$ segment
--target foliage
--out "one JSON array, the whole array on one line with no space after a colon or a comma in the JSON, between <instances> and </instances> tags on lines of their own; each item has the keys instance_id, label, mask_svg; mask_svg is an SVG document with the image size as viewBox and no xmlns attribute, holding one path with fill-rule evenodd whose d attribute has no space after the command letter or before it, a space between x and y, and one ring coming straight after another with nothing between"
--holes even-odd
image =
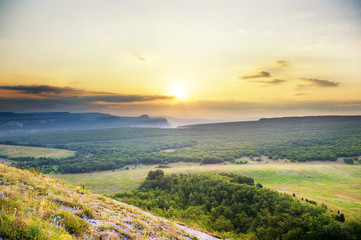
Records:
<instances>
[{"instance_id":1,"label":"foliage","mask_svg":"<svg viewBox=\"0 0 361 240\"><path fill-rule=\"evenodd\" d=\"M61 222L64 226L67 231L72 234L79 235L81 234L87 229L88 225L84 220L71 214L69 211L63 211L58 214L58 215L61 219Z\"/></svg>"},{"instance_id":2,"label":"foliage","mask_svg":"<svg viewBox=\"0 0 361 240\"><path fill-rule=\"evenodd\" d=\"M160 170L154 170L156 171L151 171L149 172L147 178L145 179L150 180L156 180L160 179L164 177L164 171Z\"/></svg>"},{"instance_id":3,"label":"foliage","mask_svg":"<svg viewBox=\"0 0 361 240\"><path fill-rule=\"evenodd\" d=\"M171 166L167 165L165 165L161 164L156 167L158 168L171 168Z\"/></svg>"},{"instance_id":4,"label":"foliage","mask_svg":"<svg viewBox=\"0 0 361 240\"><path fill-rule=\"evenodd\" d=\"M146 179L138 189L127 192L117 193L113 197L151 211L159 215L169 218L173 218L191 225L203 228L209 231L216 232L227 238L280 239L358 239L357 231L359 222L353 223L353 227L336 221L332 216L326 214L326 207L301 202L291 196L255 186L253 179L232 174L211 174L207 173L189 175L183 174L175 175L175 174L158 177L152 180Z\"/></svg>"},{"instance_id":5,"label":"foliage","mask_svg":"<svg viewBox=\"0 0 361 240\"><path fill-rule=\"evenodd\" d=\"M74 156L63 159L48 158L22 159L12 159L13 164L18 167L25 168L35 167L40 172L77 173L90 172L123 168L127 165L140 164L164 164L181 161L192 162L200 162L204 164L228 161L233 161L243 156L248 156L256 161L262 156L268 156L271 160L288 159L292 161L334 161L339 157L353 157L361 155L361 117L354 117L306 117L296 118L262 119L258 121L197 125L179 129L131 128L97 129L74 131L63 131L10 137L6 136L1 138L5 144L17 144L31 146L44 146L76 151Z\"/></svg>"},{"instance_id":6,"label":"foliage","mask_svg":"<svg viewBox=\"0 0 361 240\"><path fill-rule=\"evenodd\" d=\"M354 159L352 158L344 158L343 161L347 164L354 164Z\"/></svg>"},{"instance_id":7,"label":"foliage","mask_svg":"<svg viewBox=\"0 0 361 240\"><path fill-rule=\"evenodd\" d=\"M79 215L82 219L83 218L86 216L88 218L94 218L94 214L91 208L87 207L83 207L82 211L78 213L78 217Z\"/></svg>"},{"instance_id":8,"label":"foliage","mask_svg":"<svg viewBox=\"0 0 361 240\"><path fill-rule=\"evenodd\" d=\"M343 213L342 213L338 215L334 215L335 220L342 222L345 222L345 217Z\"/></svg>"},{"instance_id":9,"label":"foliage","mask_svg":"<svg viewBox=\"0 0 361 240\"><path fill-rule=\"evenodd\" d=\"M225 162L224 161L222 158L212 157L204 157L203 159L202 157L201 164L213 164Z\"/></svg>"}]
</instances>

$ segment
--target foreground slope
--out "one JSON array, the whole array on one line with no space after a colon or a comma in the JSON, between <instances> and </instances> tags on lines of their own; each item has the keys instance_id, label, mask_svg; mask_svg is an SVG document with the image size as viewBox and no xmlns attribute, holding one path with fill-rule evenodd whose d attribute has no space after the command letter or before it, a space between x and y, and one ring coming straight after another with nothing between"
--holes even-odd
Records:
<instances>
[{"instance_id":1,"label":"foreground slope","mask_svg":"<svg viewBox=\"0 0 361 240\"><path fill-rule=\"evenodd\" d=\"M47 176L33 171L17 169L4 164L0 164L0 238L7 239L217 239L209 235L171 222L148 213L137 208L90 192L79 187L74 187L63 181L53 179Z\"/></svg>"}]
</instances>

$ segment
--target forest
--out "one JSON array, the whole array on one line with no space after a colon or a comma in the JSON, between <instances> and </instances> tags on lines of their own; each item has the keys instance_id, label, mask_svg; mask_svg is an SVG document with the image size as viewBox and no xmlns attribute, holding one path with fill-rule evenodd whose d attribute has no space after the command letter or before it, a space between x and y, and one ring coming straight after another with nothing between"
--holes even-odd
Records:
<instances>
[{"instance_id":1,"label":"forest","mask_svg":"<svg viewBox=\"0 0 361 240\"><path fill-rule=\"evenodd\" d=\"M19 136L5 137L0 137L0 143L7 144L56 148L76 151L75 155L64 159L48 158L13 158L9 159L15 167L26 168L34 167L38 171L46 173L78 173L117 169L132 164L164 164L181 161L196 162L203 164L217 163L234 160L245 156L257 158L264 155L273 160L286 159L293 161L334 161L339 157L356 157L355 163L359 162L358 158L361 154L361 117L356 116L344 117L331 116L333 117L311 117L262 119L258 121L196 125L172 129L146 128L123 128L62 131L47 133L36 133Z\"/></svg>"},{"instance_id":2,"label":"forest","mask_svg":"<svg viewBox=\"0 0 361 240\"><path fill-rule=\"evenodd\" d=\"M283 239L345 239L361 239L361 223L356 221L345 221L344 213L326 214L327 206L308 199L299 199L294 195L281 194L273 190L263 188L261 183L255 184L252 178L227 173L217 174L180 174L164 175L162 169L148 172L148 176L139 188L131 191L114 194L113 198L132 204L161 216L183 222L194 227L199 227L211 232L215 232L224 238L237 239L260 239L264 240Z\"/></svg>"}]
</instances>

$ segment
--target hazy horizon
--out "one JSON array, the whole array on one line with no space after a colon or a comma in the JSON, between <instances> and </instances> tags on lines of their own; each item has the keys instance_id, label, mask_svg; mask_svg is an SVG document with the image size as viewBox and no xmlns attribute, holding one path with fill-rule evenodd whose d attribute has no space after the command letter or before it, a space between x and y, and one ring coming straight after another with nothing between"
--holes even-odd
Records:
<instances>
[{"instance_id":1,"label":"hazy horizon","mask_svg":"<svg viewBox=\"0 0 361 240\"><path fill-rule=\"evenodd\" d=\"M281 118L304 117L326 117L331 116L329 117L336 116L361 116L360 114L338 114L304 115L296 115L298 114L290 115L280 115L266 116L262 116L251 118L178 118L170 116L162 115L150 115L146 113L139 115L131 115L113 114L111 115L122 117L139 117L143 115L147 115L151 118L165 118L170 125L167 127L174 128L181 126L189 125L206 124L234 122L241 122L258 121L264 118L268 119L273 118ZM26 111L24 112L12 112L15 113L52 113L58 113L56 112L49 111L37 112L32 112ZM102 113L104 112L83 112L65 111L71 113ZM157 126L163 128L165 126ZM5 112L0 112L1 114Z\"/></svg>"},{"instance_id":2,"label":"hazy horizon","mask_svg":"<svg viewBox=\"0 0 361 240\"><path fill-rule=\"evenodd\" d=\"M0 1L0 111L25 112L61 111L76 112L100 112L123 116L138 116L143 114L184 119L209 119L229 121L270 117L329 115L361 115L361 2L354 0L311 0L299 2L282 0L262 1L187 1L121 1L109 0L103 1L89 0L67 1L25 0L11 1Z\"/></svg>"}]
</instances>

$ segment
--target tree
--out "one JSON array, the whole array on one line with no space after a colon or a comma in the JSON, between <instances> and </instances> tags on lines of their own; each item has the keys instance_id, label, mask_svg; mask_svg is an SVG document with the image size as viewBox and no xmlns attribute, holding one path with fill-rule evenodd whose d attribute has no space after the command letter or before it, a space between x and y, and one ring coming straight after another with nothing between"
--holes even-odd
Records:
<instances>
[{"instance_id":1,"label":"tree","mask_svg":"<svg viewBox=\"0 0 361 240\"><path fill-rule=\"evenodd\" d=\"M345 222L345 218L343 213L341 213L339 219L340 222Z\"/></svg>"},{"instance_id":2,"label":"tree","mask_svg":"<svg viewBox=\"0 0 361 240\"><path fill-rule=\"evenodd\" d=\"M164 175L164 171L162 170L158 170L160 169L157 170L148 172L147 178L145 179L150 180L154 180L162 178Z\"/></svg>"},{"instance_id":3,"label":"tree","mask_svg":"<svg viewBox=\"0 0 361 240\"><path fill-rule=\"evenodd\" d=\"M234 227L230 220L226 219L222 214L214 223L213 225L213 229L216 231L223 232L229 232L234 230Z\"/></svg>"}]
</instances>

